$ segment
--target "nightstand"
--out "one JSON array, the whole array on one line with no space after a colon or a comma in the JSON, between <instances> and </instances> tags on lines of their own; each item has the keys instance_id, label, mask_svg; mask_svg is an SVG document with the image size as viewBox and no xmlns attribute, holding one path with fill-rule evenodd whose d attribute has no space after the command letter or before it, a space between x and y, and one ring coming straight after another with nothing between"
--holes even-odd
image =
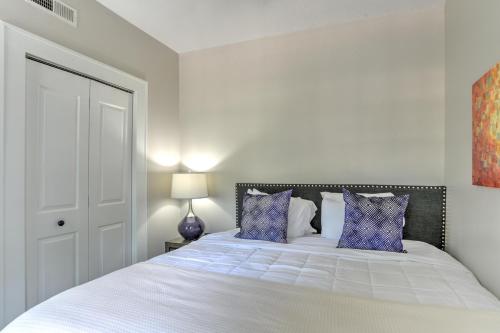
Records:
<instances>
[{"instance_id":1,"label":"nightstand","mask_svg":"<svg viewBox=\"0 0 500 333\"><path fill-rule=\"evenodd\" d=\"M165 242L165 253L178 249L192 242L193 241L195 241L206 235L208 235L211 233L204 233L201 237L195 240L190 241L183 239L185 238L179 237Z\"/></svg>"},{"instance_id":2,"label":"nightstand","mask_svg":"<svg viewBox=\"0 0 500 333\"><path fill-rule=\"evenodd\" d=\"M178 249L192 242L184 239L181 237L179 237L172 240L168 241L165 242L165 253Z\"/></svg>"}]
</instances>

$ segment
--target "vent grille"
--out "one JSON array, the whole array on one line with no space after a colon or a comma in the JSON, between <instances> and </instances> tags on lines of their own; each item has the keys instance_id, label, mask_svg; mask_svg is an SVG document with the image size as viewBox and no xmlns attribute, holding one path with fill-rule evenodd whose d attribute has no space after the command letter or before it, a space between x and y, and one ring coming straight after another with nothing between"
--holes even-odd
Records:
<instances>
[{"instance_id":1,"label":"vent grille","mask_svg":"<svg viewBox=\"0 0 500 333\"><path fill-rule=\"evenodd\" d=\"M69 24L75 27L77 26L77 13L75 9L69 6L58 0L24 0L27 2L37 7L45 10L49 12L53 15L64 21Z\"/></svg>"}]
</instances>

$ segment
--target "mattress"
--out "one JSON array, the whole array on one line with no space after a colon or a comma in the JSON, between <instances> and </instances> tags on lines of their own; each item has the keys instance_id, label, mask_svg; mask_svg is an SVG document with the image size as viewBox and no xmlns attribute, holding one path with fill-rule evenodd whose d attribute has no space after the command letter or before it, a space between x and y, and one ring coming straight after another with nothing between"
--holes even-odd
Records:
<instances>
[{"instance_id":1,"label":"mattress","mask_svg":"<svg viewBox=\"0 0 500 333\"><path fill-rule=\"evenodd\" d=\"M327 291L356 296L409 303L442 305L475 309L500 309L500 301L482 286L470 271L448 254L426 243L415 241L403 240L406 253L396 253L335 248L339 241L323 238L319 235L312 235L289 240L288 244L238 239L234 237L236 230L208 235L199 240L170 253L153 258L150 263L219 273L319 289Z\"/></svg>"},{"instance_id":2,"label":"mattress","mask_svg":"<svg viewBox=\"0 0 500 333\"><path fill-rule=\"evenodd\" d=\"M19 317L5 329L5 333L34 332L273 332L364 332L368 333L413 332L500 332L500 306L498 300L481 286L471 272L447 254L429 245L418 242L404 242L408 253L393 253L336 249L335 242L317 236L301 237L284 244L235 239L232 231L207 236L176 251L130 266L66 291L34 307Z\"/></svg>"}]
</instances>

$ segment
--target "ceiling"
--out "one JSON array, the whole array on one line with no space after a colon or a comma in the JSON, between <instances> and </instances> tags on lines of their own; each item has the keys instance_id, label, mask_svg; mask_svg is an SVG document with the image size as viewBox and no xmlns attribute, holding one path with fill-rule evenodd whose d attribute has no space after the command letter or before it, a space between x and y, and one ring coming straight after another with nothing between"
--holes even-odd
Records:
<instances>
[{"instance_id":1,"label":"ceiling","mask_svg":"<svg viewBox=\"0 0 500 333\"><path fill-rule=\"evenodd\" d=\"M433 6L444 6L445 0L124 0L96 0L103 5L177 52L181 53L271 36L304 30L327 25L342 23L364 18L380 16L392 13L405 12L424 9Z\"/></svg>"}]
</instances>

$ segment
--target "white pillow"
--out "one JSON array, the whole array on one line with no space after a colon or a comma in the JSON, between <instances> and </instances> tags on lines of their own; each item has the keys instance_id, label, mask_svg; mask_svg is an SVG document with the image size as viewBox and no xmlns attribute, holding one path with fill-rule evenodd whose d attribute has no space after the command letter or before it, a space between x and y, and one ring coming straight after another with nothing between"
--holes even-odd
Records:
<instances>
[{"instance_id":1,"label":"white pillow","mask_svg":"<svg viewBox=\"0 0 500 333\"><path fill-rule=\"evenodd\" d=\"M323 199L330 199L344 202L343 197L343 193L324 192L320 192ZM365 197L390 197L394 196L394 194L390 192L385 192L387 193L356 193Z\"/></svg>"},{"instance_id":2,"label":"white pillow","mask_svg":"<svg viewBox=\"0 0 500 333\"><path fill-rule=\"evenodd\" d=\"M345 203L343 199L343 193L321 192L322 197L321 222L321 236L325 238L339 240L342 235L345 217ZM367 197L391 197L395 195L392 193L369 193L371 194L357 193L360 195ZM403 225L406 223L403 219Z\"/></svg>"},{"instance_id":3,"label":"white pillow","mask_svg":"<svg viewBox=\"0 0 500 333\"><path fill-rule=\"evenodd\" d=\"M300 237L315 232L315 228L312 228L310 224L315 215L317 208L313 201L303 199L299 197L292 197L290 201L288 216L287 238L291 238ZM268 195L267 193L261 192L256 189L248 189L247 193L254 195Z\"/></svg>"}]
</instances>

